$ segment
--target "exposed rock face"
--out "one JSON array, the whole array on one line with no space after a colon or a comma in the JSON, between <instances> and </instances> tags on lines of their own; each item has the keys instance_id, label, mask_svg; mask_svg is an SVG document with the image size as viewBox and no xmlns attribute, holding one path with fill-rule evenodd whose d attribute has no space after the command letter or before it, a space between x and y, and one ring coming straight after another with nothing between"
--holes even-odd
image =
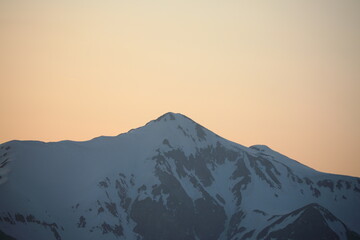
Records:
<instances>
[{"instance_id":1,"label":"exposed rock face","mask_svg":"<svg viewBox=\"0 0 360 240\"><path fill-rule=\"evenodd\" d=\"M347 229L347 227L338 219L334 216L326 209L316 204L311 204L283 216L261 231L257 237L259 239L292 239L296 240L305 239L337 239L348 238L352 235L351 239L359 239L359 236L355 233ZM337 228L332 228L335 224Z\"/></svg>"},{"instance_id":2,"label":"exposed rock face","mask_svg":"<svg viewBox=\"0 0 360 240\"><path fill-rule=\"evenodd\" d=\"M151 240L172 239L176 240L249 239L359 239L360 225L360 179L351 177L320 173L280 154L265 146L258 145L247 148L222 138L181 114L168 113L140 128L115 137L100 137L87 142L73 142L67 141L55 143L27 142L14 141L0 145L0 173L7 181L0 185L0 239L138 239Z\"/></svg>"}]
</instances>

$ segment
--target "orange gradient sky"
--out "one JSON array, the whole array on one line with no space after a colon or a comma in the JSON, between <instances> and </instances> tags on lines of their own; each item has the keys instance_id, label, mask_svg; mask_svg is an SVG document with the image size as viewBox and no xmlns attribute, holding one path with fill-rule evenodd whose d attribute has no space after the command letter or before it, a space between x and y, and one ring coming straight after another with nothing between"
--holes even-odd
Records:
<instances>
[{"instance_id":1,"label":"orange gradient sky","mask_svg":"<svg viewBox=\"0 0 360 240\"><path fill-rule=\"evenodd\" d=\"M0 111L0 143L15 139L26 140L56 141L65 139L76 140L87 140L100 135L116 135L142 125L168 111L183 113L221 136L246 146L264 144L317 170L348 175L360 176L360 161L359 157L360 135L360 0L303 0L299 1L279 0L274 1L258 0L151 0L124 1L120 0L63 0L0 0Z\"/></svg>"}]
</instances>

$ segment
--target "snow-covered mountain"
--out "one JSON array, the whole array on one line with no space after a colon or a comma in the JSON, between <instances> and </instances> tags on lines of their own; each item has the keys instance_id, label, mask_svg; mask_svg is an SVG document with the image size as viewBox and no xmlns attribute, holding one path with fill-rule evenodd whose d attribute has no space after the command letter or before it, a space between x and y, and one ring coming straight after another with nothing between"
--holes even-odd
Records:
<instances>
[{"instance_id":1,"label":"snow-covered mountain","mask_svg":"<svg viewBox=\"0 0 360 240\"><path fill-rule=\"evenodd\" d=\"M114 137L100 137L84 142L64 141L60 142L12 141L0 145L0 239L28 240L107 239L181 240L244 239L360 239L360 178L322 173L305 166L262 145L258 145L248 148L222 138L181 114L168 113L142 127Z\"/></svg>"}]
</instances>

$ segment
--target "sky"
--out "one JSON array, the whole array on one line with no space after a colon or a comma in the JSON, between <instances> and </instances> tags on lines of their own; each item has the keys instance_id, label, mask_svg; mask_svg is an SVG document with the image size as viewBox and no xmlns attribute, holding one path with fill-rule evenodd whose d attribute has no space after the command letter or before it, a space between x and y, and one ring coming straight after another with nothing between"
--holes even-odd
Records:
<instances>
[{"instance_id":1,"label":"sky","mask_svg":"<svg viewBox=\"0 0 360 240\"><path fill-rule=\"evenodd\" d=\"M263 144L317 170L360 177L360 62L360 1L356 0L276 0L272 1L262 0L138 0L134 1L114 0L0 0L0 144L14 139L50 141L69 140L83 141L102 135L113 136L143 125L147 122L169 111L184 114L223 137L246 146Z\"/></svg>"}]
</instances>

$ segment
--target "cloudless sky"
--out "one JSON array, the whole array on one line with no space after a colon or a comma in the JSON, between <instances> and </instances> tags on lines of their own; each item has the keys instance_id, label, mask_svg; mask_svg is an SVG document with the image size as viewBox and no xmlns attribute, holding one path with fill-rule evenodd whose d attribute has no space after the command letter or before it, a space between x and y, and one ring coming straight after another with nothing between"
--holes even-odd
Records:
<instances>
[{"instance_id":1,"label":"cloudless sky","mask_svg":"<svg viewBox=\"0 0 360 240\"><path fill-rule=\"evenodd\" d=\"M147 0L126 1L120 0L63 0L0 0L0 143L15 139L24 140L57 141L66 139L83 141L101 135L113 136L140 126L168 111L183 113L219 135L246 146L264 144L317 170L334 173L360 176L360 35L360 0L303 0L299 1L279 0L270 1L264 0Z\"/></svg>"}]
</instances>

